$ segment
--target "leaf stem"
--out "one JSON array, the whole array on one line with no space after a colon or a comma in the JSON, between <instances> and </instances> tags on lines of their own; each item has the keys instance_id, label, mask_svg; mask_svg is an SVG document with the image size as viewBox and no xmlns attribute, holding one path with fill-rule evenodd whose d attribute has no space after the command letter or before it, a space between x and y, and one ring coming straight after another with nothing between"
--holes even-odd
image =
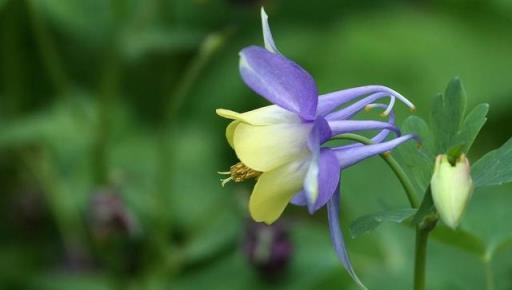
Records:
<instances>
[{"instance_id":1,"label":"leaf stem","mask_svg":"<svg viewBox=\"0 0 512 290\"><path fill-rule=\"evenodd\" d=\"M412 183L401 166L398 163L391 155L390 153L384 153L380 155L386 162L395 174L399 180L406 194L408 200L412 208L419 208L419 202L416 194L413 187ZM335 136L331 139L350 140L355 141L366 145L373 144L373 141L370 139L360 135L351 133L348 133Z\"/></svg>"}]
</instances>

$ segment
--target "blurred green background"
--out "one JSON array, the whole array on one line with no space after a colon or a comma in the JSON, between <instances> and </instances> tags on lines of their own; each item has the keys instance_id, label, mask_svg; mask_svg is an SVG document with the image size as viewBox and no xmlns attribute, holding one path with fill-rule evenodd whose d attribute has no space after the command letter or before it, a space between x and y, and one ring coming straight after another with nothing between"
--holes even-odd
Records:
<instances>
[{"instance_id":1,"label":"blurred green background","mask_svg":"<svg viewBox=\"0 0 512 290\"><path fill-rule=\"evenodd\" d=\"M418 115L428 118L431 100L455 74L463 79L469 98L469 109L481 102L490 103L489 119L469 155L472 161L501 144L512 134L512 0L353 1L343 0L312 1L298 0L251 1L245 0L0 0L0 289L156 289L356 289L331 249L325 211L310 217L304 209L289 206L281 223L271 229L273 240L261 239L269 230L249 223L246 206L251 184L229 184L222 189L218 173L238 161L223 137L227 122L214 114L217 107L246 111L267 103L244 85L238 74L238 50L252 44L262 45L259 8L265 5L279 50L312 73L321 92L368 84L382 84L396 89L415 103ZM390 224L356 239L346 238L356 270L369 289L409 289L412 282L414 232L406 226ZM427 271L428 289L512 289L512 251L504 246L499 255L483 259L434 239L430 243ZM381 160L373 158L345 171L343 181L342 223L345 228L358 216L386 209L408 206L397 180ZM490 249L512 242L512 187L506 186L476 192L462 224ZM400 120L411 113L398 104Z\"/></svg>"}]
</instances>

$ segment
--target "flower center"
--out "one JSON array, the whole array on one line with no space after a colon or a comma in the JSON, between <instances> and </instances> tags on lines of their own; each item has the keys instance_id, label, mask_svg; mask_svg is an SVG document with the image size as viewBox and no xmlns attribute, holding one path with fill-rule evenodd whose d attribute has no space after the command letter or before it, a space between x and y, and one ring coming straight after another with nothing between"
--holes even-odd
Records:
<instances>
[{"instance_id":1,"label":"flower center","mask_svg":"<svg viewBox=\"0 0 512 290\"><path fill-rule=\"evenodd\" d=\"M254 178L255 179L256 179L260 176L262 172L258 171L255 170L250 168L241 162L239 162L234 165L231 166L229 171L225 172L219 172L219 174L227 175L231 175L229 177L225 179L221 179L222 183L222 186L231 181L238 182L242 182L246 180Z\"/></svg>"}]
</instances>

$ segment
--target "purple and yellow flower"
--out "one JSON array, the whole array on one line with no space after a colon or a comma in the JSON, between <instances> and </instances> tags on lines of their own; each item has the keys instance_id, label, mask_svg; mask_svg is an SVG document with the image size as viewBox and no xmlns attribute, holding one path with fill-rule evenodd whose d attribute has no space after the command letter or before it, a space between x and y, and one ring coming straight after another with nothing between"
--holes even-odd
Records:
<instances>
[{"instance_id":1,"label":"purple and yellow flower","mask_svg":"<svg viewBox=\"0 0 512 290\"><path fill-rule=\"evenodd\" d=\"M319 95L315 81L310 74L301 67L281 54L275 45L268 23L267 16L262 8L262 22L265 47L250 46L240 51L240 71L242 79L254 91L272 103L272 105L243 113L222 109L216 111L221 116L233 120L226 129L226 137L240 161L227 172L231 176L222 183L232 180L237 182L252 178L258 179L249 200L249 210L252 218L256 221L271 224L279 218L288 203L307 206L310 214L327 204L331 235L337 254L349 273L358 284L362 285L353 270L344 245L342 234L339 227L339 202L340 172L344 169L369 157L385 152L414 137L410 135L400 136L400 132L394 123L393 106L397 98L413 110L413 104L397 92L387 87L374 85L352 88L326 94ZM321 146L335 135L366 130L379 130L371 145L353 144L331 148ZM361 120L352 120L362 110L370 108L384 108L383 116L389 116L389 121ZM375 103L382 98L391 98L388 105ZM390 132L396 132L397 138L385 140ZM347 106L339 108L352 101L356 101Z\"/></svg>"}]
</instances>

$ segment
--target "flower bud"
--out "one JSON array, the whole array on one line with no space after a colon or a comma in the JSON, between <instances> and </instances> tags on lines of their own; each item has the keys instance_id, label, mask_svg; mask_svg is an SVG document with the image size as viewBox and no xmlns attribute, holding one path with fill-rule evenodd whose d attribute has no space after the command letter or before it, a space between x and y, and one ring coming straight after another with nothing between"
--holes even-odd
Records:
<instances>
[{"instance_id":1,"label":"flower bud","mask_svg":"<svg viewBox=\"0 0 512 290\"><path fill-rule=\"evenodd\" d=\"M471 178L469 161L463 153L455 160L455 164L451 164L448 159L447 155L437 155L433 176L431 180L431 190L434 203L437 210L443 222L454 230L459 224L464 210L471 197L473 189L473 183Z\"/></svg>"}]
</instances>

